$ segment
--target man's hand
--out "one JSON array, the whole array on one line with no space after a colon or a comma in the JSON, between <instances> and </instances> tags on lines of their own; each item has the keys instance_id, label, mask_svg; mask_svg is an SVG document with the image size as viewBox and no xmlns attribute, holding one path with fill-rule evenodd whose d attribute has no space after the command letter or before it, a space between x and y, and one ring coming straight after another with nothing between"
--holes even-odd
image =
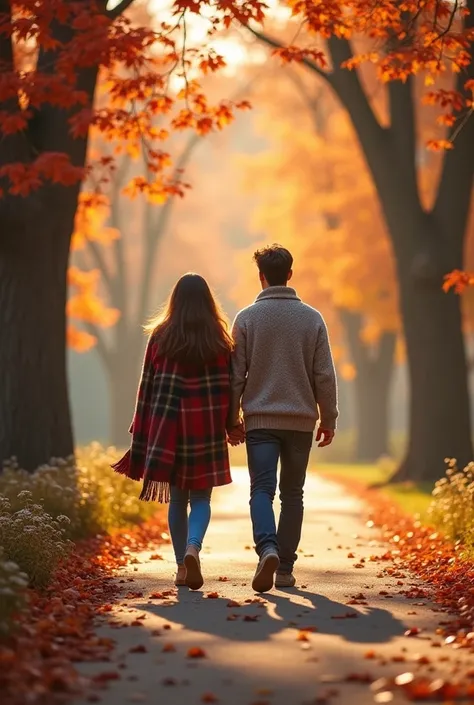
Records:
<instances>
[{"instance_id":1,"label":"man's hand","mask_svg":"<svg viewBox=\"0 0 474 705\"><path fill-rule=\"evenodd\" d=\"M244 424L240 423L227 431L228 441L230 445L235 446L242 444L245 440L245 433Z\"/></svg>"},{"instance_id":2,"label":"man's hand","mask_svg":"<svg viewBox=\"0 0 474 705\"><path fill-rule=\"evenodd\" d=\"M319 426L316 437L316 442L318 442L318 447L323 447L327 446L331 444L334 438L335 434L335 429L325 429Z\"/></svg>"}]
</instances>

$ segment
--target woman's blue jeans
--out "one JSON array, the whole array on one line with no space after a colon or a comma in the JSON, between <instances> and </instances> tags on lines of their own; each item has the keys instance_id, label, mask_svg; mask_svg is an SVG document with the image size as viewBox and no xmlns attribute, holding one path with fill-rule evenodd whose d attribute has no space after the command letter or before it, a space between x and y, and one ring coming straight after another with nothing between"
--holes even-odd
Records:
<instances>
[{"instance_id":1,"label":"woman's blue jeans","mask_svg":"<svg viewBox=\"0 0 474 705\"><path fill-rule=\"evenodd\" d=\"M168 515L168 520L171 537L177 564L183 564L187 546L194 546L197 550L201 550L203 540L209 524L211 516L210 502L212 489L191 490L183 489L172 486L170 490L170 501ZM190 511L188 519L188 504L190 504Z\"/></svg>"}]
</instances>

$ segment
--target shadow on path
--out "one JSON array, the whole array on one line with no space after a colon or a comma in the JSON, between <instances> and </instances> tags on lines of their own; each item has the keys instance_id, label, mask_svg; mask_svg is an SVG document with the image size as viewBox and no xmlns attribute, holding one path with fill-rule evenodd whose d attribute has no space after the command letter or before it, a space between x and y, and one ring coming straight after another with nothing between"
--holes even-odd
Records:
<instances>
[{"instance_id":1,"label":"shadow on path","mask_svg":"<svg viewBox=\"0 0 474 705\"><path fill-rule=\"evenodd\" d=\"M218 597L214 599L206 598L201 591L192 592L185 588L179 588L176 602L154 604L139 602L132 605L137 609L159 616L194 632L204 633L232 641L264 641L289 628L295 629L312 628L319 634L332 635L353 643L386 643L403 634L407 627L388 610L369 606L359 609L331 600L323 595L297 589L276 593L266 593L260 602L257 596L254 602L244 603L236 607L229 605L229 598ZM298 597L298 602L292 601L292 596Z\"/></svg>"}]
</instances>

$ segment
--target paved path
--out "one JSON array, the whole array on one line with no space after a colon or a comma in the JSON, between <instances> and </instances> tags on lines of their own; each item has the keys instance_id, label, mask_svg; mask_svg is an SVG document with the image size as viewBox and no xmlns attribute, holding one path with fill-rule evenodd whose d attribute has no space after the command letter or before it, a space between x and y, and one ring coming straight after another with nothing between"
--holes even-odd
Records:
<instances>
[{"instance_id":1,"label":"paved path","mask_svg":"<svg viewBox=\"0 0 474 705\"><path fill-rule=\"evenodd\" d=\"M171 590L174 567L171 545L159 550L164 560L150 560L150 552L136 555L138 562L129 566L122 577L124 592L139 592L144 596L130 595L114 608L97 632L118 642L110 664L87 664L80 667L88 675L119 670L120 679L111 681L106 690L74 703L80 705L98 698L105 705L119 705L136 702L178 705L211 702L233 705L302 705L327 701L316 699L336 690L331 703L372 703L375 698L367 683L346 682L347 675L391 676L413 670L433 676L433 663L437 674L452 669L454 662L467 658L447 648L433 650L434 632L443 616L433 611L425 599L406 597L399 592L417 582L408 576L379 577L384 564L369 561L370 556L383 554L385 547L378 542L377 530L366 526L364 509L336 485L311 475L306 486L306 515L300 555L296 568L297 589L267 592L262 600L252 592L251 582L256 560L253 550L248 511L248 477L245 469L234 470L234 485L214 492L213 517L201 558L206 579L203 591L192 593L186 588L174 589L167 599L149 599L150 593ZM404 637L405 629L416 626L423 630L418 638ZM206 658L189 658L188 650L195 648L204 650ZM300 640L301 628L316 628L306 636L308 641ZM347 605L351 598L359 595L359 604ZM420 658L430 660L430 665L416 665ZM405 702L397 693L392 703ZM228 607L231 599L242 605ZM117 630L117 624L129 625Z\"/></svg>"}]
</instances>

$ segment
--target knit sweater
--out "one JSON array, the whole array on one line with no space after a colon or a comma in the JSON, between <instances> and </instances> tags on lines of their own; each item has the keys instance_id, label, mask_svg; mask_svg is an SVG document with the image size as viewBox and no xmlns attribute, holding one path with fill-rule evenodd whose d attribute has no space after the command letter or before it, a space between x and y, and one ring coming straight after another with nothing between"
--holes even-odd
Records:
<instances>
[{"instance_id":1,"label":"knit sweater","mask_svg":"<svg viewBox=\"0 0 474 705\"><path fill-rule=\"evenodd\" d=\"M231 366L231 400L229 418L229 426L238 423L241 403L247 431L264 428L286 430L313 431L319 418L321 427L334 430L338 414L336 377L326 325L320 313L300 300L293 288L282 286L273 286L262 291L253 304L239 312L233 324L233 333L235 345Z\"/></svg>"}]
</instances>

